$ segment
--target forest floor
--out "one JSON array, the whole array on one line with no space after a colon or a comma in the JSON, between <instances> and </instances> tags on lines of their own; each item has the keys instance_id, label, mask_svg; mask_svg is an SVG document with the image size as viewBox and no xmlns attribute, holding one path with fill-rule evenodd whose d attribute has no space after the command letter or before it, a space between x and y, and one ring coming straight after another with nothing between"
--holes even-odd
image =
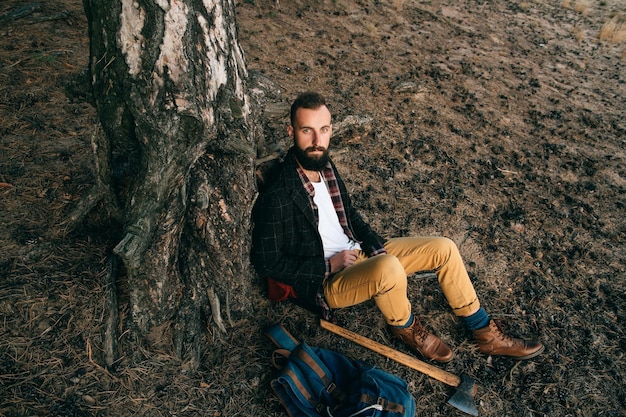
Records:
<instances>
[{"instance_id":1,"label":"forest floor","mask_svg":"<svg viewBox=\"0 0 626 417\"><path fill-rule=\"evenodd\" d=\"M258 156L288 146L286 108L299 91L318 90L327 96L338 127L354 117L365 122L336 136L332 155L363 216L384 236L443 235L457 242L484 306L492 316L506 319L513 335L539 338L547 346L543 355L523 362L481 356L446 305L435 281L411 277L409 297L425 325L455 348L456 358L442 368L456 374L466 373L480 384L476 399L481 416L626 416L626 69L626 7L622 0L384 1L365 0L315 1L239 0L236 5L240 40L251 74L262 74L281 90L268 104L267 142ZM98 120L94 108L77 94L87 66L89 43L85 18L80 0L48 0L21 16L9 15L31 1L7 0L0 3L0 416L286 416L268 385L275 372L269 359L273 346L263 334L265 326L278 321L310 345L325 347L368 361L407 380L417 403L417 416L463 416L447 404L452 388L320 329L315 315L289 304L270 304L259 289L254 295L253 317L236 317L226 336L208 324L201 370L191 373L167 350L153 352L132 344L124 332L119 341L125 352L113 371L103 367L104 270L111 243L108 235L66 230L63 221L94 184L94 164L89 140ZM402 350L390 337L373 303L339 311L337 317L347 328Z\"/></svg>"}]
</instances>

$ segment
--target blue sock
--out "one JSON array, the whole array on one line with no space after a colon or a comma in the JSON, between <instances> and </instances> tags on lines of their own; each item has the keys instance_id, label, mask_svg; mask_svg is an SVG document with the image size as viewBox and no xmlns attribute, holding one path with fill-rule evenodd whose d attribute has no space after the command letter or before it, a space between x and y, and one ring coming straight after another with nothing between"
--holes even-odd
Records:
<instances>
[{"instance_id":1,"label":"blue sock","mask_svg":"<svg viewBox=\"0 0 626 417\"><path fill-rule=\"evenodd\" d=\"M485 327L489 325L490 319L484 308L480 307L478 311L471 315L466 317L461 317L461 319L468 330L471 331L477 330Z\"/></svg>"},{"instance_id":2,"label":"blue sock","mask_svg":"<svg viewBox=\"0 0 626 417\"><path fill-rule=\"evenodd\" d=\"M408 321L403 325L395 326L393 327L400 328L406 328L410 327L413 323L414 317L412 313L411 314Z\"/></svg>"}]
</instances>

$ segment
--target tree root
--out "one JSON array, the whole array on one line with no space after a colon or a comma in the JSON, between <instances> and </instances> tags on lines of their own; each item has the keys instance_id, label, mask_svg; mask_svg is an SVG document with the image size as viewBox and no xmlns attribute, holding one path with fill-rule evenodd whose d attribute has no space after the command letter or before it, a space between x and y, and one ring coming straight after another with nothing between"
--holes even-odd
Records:
<instances>
[{"instance_id":1,"label":"tree root","mask_svg":"<svg viewBox=\"0 0 626 417\"><path fill-rule=\"evenodd\" d=\"M119 318L116 279L119 263L119 257L112 255L107 262L107 272L104 278L105 302L105 312L106 316L103 346L106 368L111 368L116 360L116 356L117 326Z\"/></svg>"},{"instance_id":2,"label":"tree root","mask_svg":"<svg viewBox=\"0 0 626 417\"><path fill-rule=\"evenodd\" d=\"M37 11L41 10L40 4L36 3L32 3L25 6L16 9L4 15L0 15L0 24L8 21L14 21L27 16Z\"/></svg>"},{"instance_id":3,"label":"tree root","mask_svg":"<svg viewBox=\"0 0 626 417\"><path fill-rule=\"evenodd\" d=\"M208 297L211 309L213 320L221 331L224 333L228 333L224 325L220 309L220 303L219 299L214 290L213 287L210 287L207 292Z\"/></svg>"},{"instance_id":4,"label":"tree root","mask_svg":"<svg viewBox=\"0 0 626 417\"><path fill-rule=\"evenodd\" d=\"M74 229L94 208L99 202L104 202L106 210L109 210L109 218L119 218L120 214L119 207L114 196L110 181L110 170L109 161L110 147L100 126L98 124L92 135L91 140L92 147L96 169L96 183L87 196L82 198L74 210L63 223L63 226L70 230Z\"/></svg>"}]
</instances>

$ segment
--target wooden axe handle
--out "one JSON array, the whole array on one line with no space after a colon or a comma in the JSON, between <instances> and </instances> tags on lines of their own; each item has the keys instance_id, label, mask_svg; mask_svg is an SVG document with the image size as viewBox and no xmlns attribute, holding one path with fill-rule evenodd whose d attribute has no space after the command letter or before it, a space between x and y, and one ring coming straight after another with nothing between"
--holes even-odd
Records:
<instances>
[{"instance_id":1,"label":"wooden axe handle","mask_svg":"<svg viewBox=\"0 0 626 417\"><path fill-rule=\"evenodd\" d=\"M321 319L320 323L321 327L382 355L395 361L425 374L439 381L447 384L456 388L461 382L461 378L455 375L387 346L379 343L346 329L325 320Z\"/></svg>"}]
</instances>

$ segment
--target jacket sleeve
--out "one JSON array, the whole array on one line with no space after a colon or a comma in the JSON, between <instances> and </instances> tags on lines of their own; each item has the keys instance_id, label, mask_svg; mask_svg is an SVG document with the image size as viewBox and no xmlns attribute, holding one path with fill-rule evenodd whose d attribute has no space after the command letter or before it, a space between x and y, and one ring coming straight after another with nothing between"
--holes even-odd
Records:
<instances>
[{"instance_id":1,"label":"jacket sleeve","mask_svg":"<svg viewBox=\"0 0 626 417\"><path fill-rule=\"evenodd\" d=\"M384 246L385 240L372 230L368 223L366 223L356 209L350 205L349 214L349 221L357 239L361 241L361 249L370 257L384 253L386 253Z\"/></svg>"},{"instance_id":2,"label":"jacket sleeve","mask_svg":"<svg viewBox=\"0 0 626 417\"><path fill-rule=\"evenodd\" d=\"M257 201L253 212L254 226L252 241L252 262L258 274L263 277L269 277L294 287L298 297L314 298L324 279L328 274L329 265L324 259L319 238L313 229L303 224L303 216L296 216L293 202L286 193L281 190L262 194Z\"/></svg>"}]
</instances>

